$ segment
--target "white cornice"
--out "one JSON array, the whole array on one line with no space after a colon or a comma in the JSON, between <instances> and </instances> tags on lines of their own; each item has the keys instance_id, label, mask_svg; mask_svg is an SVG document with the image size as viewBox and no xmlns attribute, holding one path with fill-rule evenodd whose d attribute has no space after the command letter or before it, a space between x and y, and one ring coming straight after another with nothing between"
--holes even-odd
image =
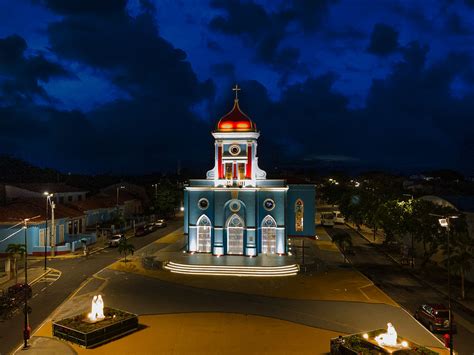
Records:
<instances>
[{"instance_id":1,"label":"white cornice","mask_svg":"<svg viewBox=\"0 0 474 355\"><path fill-rule=\"evenodd\" d=\"M212 132L213 137L216 139L258 139L261 133L257 132Z\"/></svg>"}]
</instances>

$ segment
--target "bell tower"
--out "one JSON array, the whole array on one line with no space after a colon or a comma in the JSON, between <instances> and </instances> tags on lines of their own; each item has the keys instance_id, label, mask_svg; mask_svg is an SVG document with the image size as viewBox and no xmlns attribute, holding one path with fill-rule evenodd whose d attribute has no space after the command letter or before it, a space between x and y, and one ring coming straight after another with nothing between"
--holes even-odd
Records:
<instances>
[{"instance_id":1,"label":"bell tower","mask_svg":"<svg viewBox=\"0 0 474 355\"><path fill-rule=\"evenodd\" d=\"M214 187L256 187L256 180L262 180L266 179L266 173L258 167L257 146L257 140L260 134L257 130L255 123L240 109L239 104L238 93L241 89L236 85L233 89L235 93L233 109L219 120L212 134L215 139L215 167L207 173L207 179L214 180Z\"/></svg>"}]
</instances>

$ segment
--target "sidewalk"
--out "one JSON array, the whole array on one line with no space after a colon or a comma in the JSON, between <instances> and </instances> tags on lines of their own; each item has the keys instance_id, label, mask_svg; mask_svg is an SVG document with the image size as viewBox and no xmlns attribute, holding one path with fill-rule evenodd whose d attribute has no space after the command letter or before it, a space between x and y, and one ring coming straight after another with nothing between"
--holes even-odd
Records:
<instances>
[{"instance_id":1,"label":"sidewalk","mask_svg":"<svg viewBox=\"0 0 474 355\"><path fill-rule=\"evenodd\" d=\"M44 266L37 266L33 267L29 267L28 270L28 283L31 285L33 282L42 277L50 271L52 269L48 268L45 272L44 267ZM0 289L2 289L7 290L7 289L15 284L15 278L12 279L0 284ZM24 281L24 271L22 268L18 273L18 283L23 283Z\"/></svg>"},{"instance_id":2,"label":"sidewalk","mask_svg":"<svg viewBox=\"0 0 474 355\"><path fill-rule=\"evenodd\" d=\"M423 268L420 267L422 260L419 258L415 258L415 264L414 268L402 263L402 257L401 253L390 251L380 248L380 250L401 267L422 283L428 286L447 297L448 297L447 278L447 271L442 267L435 265L427 265ZM467 313L473 316L474 314L474 300L472 290L470 296L468 292L469 299L461 300L459 296L461 292L457 279L453 279L451 284L453 297L454 301L461 305L463 308L467 309ZM382 231L377 232L374 241L374 235L372 230L365 226L361 226L359 231L353 224L347 223L345 224L354 230L370 243L381 246L385 238Z\"/></svg>"}]
</instances>

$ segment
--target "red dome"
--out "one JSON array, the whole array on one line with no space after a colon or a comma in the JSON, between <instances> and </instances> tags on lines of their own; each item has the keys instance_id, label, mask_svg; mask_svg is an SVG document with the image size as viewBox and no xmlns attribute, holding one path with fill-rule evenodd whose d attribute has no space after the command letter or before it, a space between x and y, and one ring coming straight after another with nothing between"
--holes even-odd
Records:
<instances>
[{"instance_id":1,"label":"red dome","mask_svg":"<svg viewBox=\"0 0 474 355\"><path fill-rule=\"evenodd\" d=\"M231 111L221 118L217 124L216 131L219 132L256 132L257 130L255 123L244 113L240 109L238 102L238 99L235 99L233 107Z\"/></svg>"}]
</instances>

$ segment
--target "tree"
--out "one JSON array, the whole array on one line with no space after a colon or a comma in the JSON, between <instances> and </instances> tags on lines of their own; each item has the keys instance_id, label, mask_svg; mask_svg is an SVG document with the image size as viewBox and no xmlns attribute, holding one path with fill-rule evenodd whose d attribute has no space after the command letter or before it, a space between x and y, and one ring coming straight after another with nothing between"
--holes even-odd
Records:
<instances>
[{"instance_id":1,"label":"tree","mask_svg":"<svg viewBox=\"0 0 474 355\"><path fill-rule=\"evenodd\" d=\"M127 255L131 254L132 255L134 254L135 248L133 244L129 243L127 239L124 236L120 241L118 245L118 251L120 255L124 255L124 261L127 262Z\"/></svg>"},{"instance_id":2,"label":"tree","mask_svg":"<svg viewBox=\"0 0 474 355\"><path fill-rule=\"evenodd\" d=\"M332 241L337 245L343 254L345 263L347 260L346 255L346 251L351 248L353 246L351 236L348 232L340 230L342 231L337 231L332 237Z\"/></svg>"},{"instance_id":3,"label":"tree","mask_svg":"<svg viewBox=\"0 0 474 355\"><path fill-rule=\"evenodd\" d=\"M447 252L447 235L446 240L442 247L445 258L443 262L445 266L447 266L449 257L451 273L460 277L461 285L461 298L465 300L465 274L471 270L474 257L474 239L469 235L465 220L462 215L459 220L451 220L451 227L450 231L447 231L443 234L450 233L450 256Z\"/></svg>"},{"instance_id":4,"label":"tree","mask_svg":"<svg viewBox=\"0 0 474 355\"><path fill-rule=\"evenodd\" d=\"M162 180L155 189L151 190L153 191L153 212L160 216L168 218L174 216L175 211L181 201L182 191L178 189L176 184L174 184L167 180Z\"/></svg>"},{"instance_id":5,"label":"tree","mask_svg":"<svg viewBox=\"0 0 474 355\"><path fill-rule=\"evenodd\" d=\"M12 258L14 263L14 267L15 283L18 283L18 259L22 257L26 254L26 248L24 244L8 244L7 248L6 249L7 254Z\"/></svg>"}]
</instances>

